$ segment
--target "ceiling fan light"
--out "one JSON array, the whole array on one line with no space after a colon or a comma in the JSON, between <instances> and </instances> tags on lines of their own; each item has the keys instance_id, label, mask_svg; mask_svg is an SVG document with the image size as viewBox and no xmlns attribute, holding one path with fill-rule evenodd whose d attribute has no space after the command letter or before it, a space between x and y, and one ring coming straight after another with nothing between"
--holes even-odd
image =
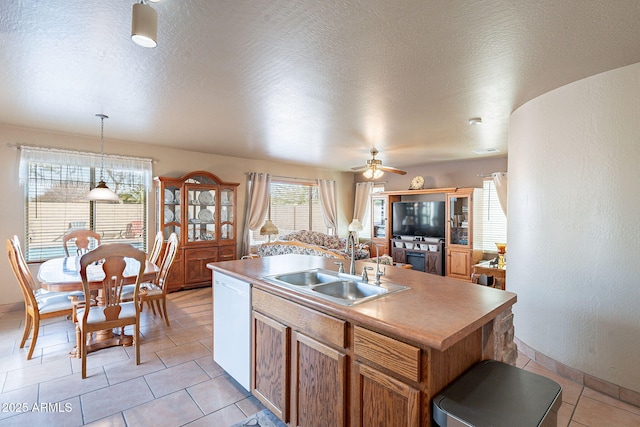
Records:
<instances>
[{"instance_id":1,"label":"ceiling fan light","mask_svg":"<svg viewBox=\"0 0 640 427\"><path fill-rule=\"evenodd\" d=\"M364 177L368 179L377 179L383 176L384 175L384 171L380 169L374 168L369 168L363 172Z\"/></svg>"},{"instance_id":2,"label":"ceiling fan light","mask_svg":"<svg viewBox=\"0 0 640 427\"><path fill-rule=\"evenodd\" d=\"M145 47L153 48L157 46L157 12L150 6L141 2L133 5L132 16L132 22L131 37L134 42L139 45Z\"/></svg>"}]
</instances>

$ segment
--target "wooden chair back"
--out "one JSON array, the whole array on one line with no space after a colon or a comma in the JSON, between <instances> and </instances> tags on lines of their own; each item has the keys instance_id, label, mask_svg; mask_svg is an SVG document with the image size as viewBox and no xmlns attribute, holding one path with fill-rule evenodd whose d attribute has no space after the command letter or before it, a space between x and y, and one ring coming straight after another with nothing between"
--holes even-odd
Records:
<instances>
[{"instance_id":1,"label":"wooden chair back","mask_svg":"<svg viewBox=\"0 0 640 427\"><path fill-rule=\"evenodd\" d=\"M163 234L160 230L155 237L153 246L149 254L148 259L150 263L156 264L160 256L162 250L163 240Z\"/></svg>"},{"instance_id":2,"label":"wooden chair back","mask_svg":"<svg viewBox=\"0 0 640 427\"><path fill-rule=\"evenodd\" d=\"M27 263L22 253L18 237L14 235L12 238L6 241L6 248L9 261L15 276L20 286L21 291L23 295L26 310L38 311L38 307L34 292L37 288L37 287Z\"/></svg>"},{"instance_id":3,"label":"wooden chair back","mask_svg":"<svg viewBox=\"0 0 640 427\"><path fill-rule=\"evenodd\" d=\"M83 255L80 260L80 273L86 298L90 297L91 291L90 284L87 278L87 266L97 262L102 263L102 269L105 273L105 277L99 290L99 294L101 299L100 306L104 308L107 320L117 320L119 311L120 310L115 308L106 310L109 307L118 307L121 303L121 299L122 289L125 284L125 278L124 274L126 265L125 257L134 259L139 262L139 266L136 277L134 295L134 301L137 301L139 284L144 272L146 265L146 254L142 251L129 244L123 243L109 243L111 244L100 245L95 249ZM88 307L83 314L85 319L88 317L91 307Z\"/></svg>"},{"instance_id":4,"label":"wooden chair back","mask_svg":"<svg viewBox=\"0 0 640 427\"><path fill-rule=\"evenodd\" d=\"M70 256L68 248L68 241L75 239L76 251L78 256L88 252L90 249L91 238L96 241L96 246L100 245L101 238L99 234L91 230L85 229L77 229L79 230L74 230L67 233L63 236L63 246L67 257Z\"/></svg>"},{"instance_id":5,"label":"wooden chair back","mask_svg":"<svg viewBox=\"0 0 640 427\"><path fill-rule=\"evenodd\" d=\"M146 256L145 252L125 243L112 243L98 246L97 248L83 255L80 259L80 273L86 300L90 299L91 289L87 274L87 267L99 262L105 275L98 293L98 306L86 305L82 313L78 318L78 328L80 351L82 362L82 379L86 378L87 374L86 362L87 358L87 335L97 331L121 328L123 335L125 326L134 325L134 333L133 337L136 356L136 365L140 364L140 338L139 327L140 323L139 296L139 289L146 265ZM126 281L125 274L127 264L126 257L138 261L132 301L128 302L121 302L122 291Z\"/></svg>"},{"instance_id":6,"label":"wooden chair back","mask_svg":"<svg viewBox=\"0 0 640 427\"><path fill-rule=\"evenodd\" d=\"M38 287L35 281L21 250L19 239L14 236L6 241L6 248L9 262L22 292L25 306L25 318L23 334L20 345L20 349L24 348L27 339L31 330L32 332L31 342L27 356L27 360L31 359L37 342L39 331L40 319L51 318L64 315L70 315L72 312L72 304L67 293L48 293L38 296L37 293Z\"/></svg>"},{"instance_id":7,"label":"wooden chair back","mask_svg":"<svg viewBox=\"0 0 640 427\"><path fill-rule=\"evenodd\" d=\"M169 272L176 255L178 244L178 239L176 233L172 233L169 238L166 246L163 258L159 267L160 269L157 276L155 283L158 287L162 289L164 295L167 293L167 288L165 285Z\"/></svg>"}]
</instances>

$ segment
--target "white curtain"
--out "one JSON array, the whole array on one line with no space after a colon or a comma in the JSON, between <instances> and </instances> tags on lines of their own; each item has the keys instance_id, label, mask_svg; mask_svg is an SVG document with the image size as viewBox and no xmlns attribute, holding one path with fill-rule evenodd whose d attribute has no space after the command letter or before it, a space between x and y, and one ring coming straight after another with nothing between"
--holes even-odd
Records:
<instances>
[{"instance_id":1,"label":"white curtain","mask_svg":"<svg viewBox=\"0 0 640 427\"><path fill-rule=\"evenodd\" d=\"M353 219L357 219L360 223L364 223L364 221L369 204L369 198L371 191L373 187L373 182L360 182L356 184L355 197Z\"/></svg>"},{"instance_id":2,"label":"white curtain","mask_svg":"<svg viewBox=\"0 0 640 427\"><path fill-rule=\"evenodd\" d=\"M320 198L325 224L330 231L335 234L337 233L337 207L336 184L334 180L318 180Z\"/></svg>"},{"instance_id":3,"label":"white curtain","mask_svg":"<svg viewBox=\"0 0 640 427\"><path fill-rule=\"evenodd\" d=\"M493 181L498 197L499 201L505 217L507 217L507 172L496 172L492 174Z\"/></svg>"},{"instance_id":4,"label":"white curtain","mask_svg":"<svg viewBox=\"0 0 640 427\"><path fill-rule=\"evenodd\" d=\"M29 170L29 163L37 163L60 164L70 166L91 167L96 169L100 168L103 160L105 169L135 171L142 173L143 180L148 190L153 188L152 175L152 160L153 159L105 154L103 158L99 153L82 152L80 151L30 146L20 146L21 156L20 156L19 179L20 185L24 185L28 178Z\"/></svg>"},{"instance_id":5,"label":"white curtain","mask_svg":"<svg viewBox=\"0 0 640 427\"><path fill-rule=\"evenodd\" d=\"M251 172L248 176L247 181L247 191L243 229L243 235L241 248L241 252L243 256L250 253L250 231L255 230L262 225L267 214L270 197L271 174L267 174Z\"/></svg>"}]
</instances>

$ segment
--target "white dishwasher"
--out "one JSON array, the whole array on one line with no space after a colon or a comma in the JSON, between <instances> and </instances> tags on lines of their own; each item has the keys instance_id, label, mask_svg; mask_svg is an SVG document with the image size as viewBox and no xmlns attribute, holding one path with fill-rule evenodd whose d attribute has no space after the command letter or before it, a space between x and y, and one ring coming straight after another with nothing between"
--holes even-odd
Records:
<instances>
[{"instance_id":1,"label":"white dishwasher","mask_svg":"<svg viewBox=\"0 0 640 427\"><path fill-rule=\"evenodd\" d=\"M214 270L213 275L213 308L214 314L213 321L214 361L220 365L227 373L246 389L250 391L251 308L250 287L249 283Z\"/></svg>"}]
</instances>

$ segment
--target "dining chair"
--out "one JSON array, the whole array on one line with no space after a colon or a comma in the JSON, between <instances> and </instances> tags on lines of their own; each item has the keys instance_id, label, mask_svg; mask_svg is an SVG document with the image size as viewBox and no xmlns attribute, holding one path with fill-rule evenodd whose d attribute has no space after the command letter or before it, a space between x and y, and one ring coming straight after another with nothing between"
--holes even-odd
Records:
<instances>
[{"instance_id":1,"label":"dining chair","mask_svg":"<svg viewBox=\"0 0 640 427\"><path fill-rule=\"evenodd\" d=\"M24 301L25 307L25 322L23 336L19 347L23 349L31 330L33 331L27 356L27 360L31 359L35 348L39 332L40 320L50 318L72 314L72 303L68 296L71 294L64 292L39 292L39 288L36 283L23 255L21 250L19 241L17 236L6 240L6 247L9 261L15 276L20 286Z\"/></svg>"},{"instance_id":2,"label":"dining chair","mask_svg":"<svg viewBox=\"0 0 640 427\"><path fill-rule=\"evenodd\" d=\"M168 317L166 301L167 289L166 283L169 272L176 255L178 243L178 239L176 233L172 233L169 237L156 279L152 282L145 282L140 285L140 309L142 312L142 303L147 302L155 317L157 308L158 313L165 321L167 326L171 325Z\"/></svg>"},{"instance_id":3,"label":"dining chair","mask_svg":"<svg viewBox=\"0 0 640 427\"><path fill-rule=\"evenodd\" d=\"M156 265L162 251L163 239L163 232L159 231L155 237L153 246L148 256L148 261Z\"/></svg>"},{"instance_id":4,"label":"dining chair","mask_svg":"<svg viewBox=\"0 0 640 427\"><path fill-rule=\"evenodd\" d=\"M79 230L74 230L67 233L63 236L63 246L67 257L70 256L68 248L68 241L75 239L75 244L77 249L75 253L79 256L82 255L90 250L91 239L94 239L96 242L96 246L101 244L100 243L101 238L99 233L86 229L77 229Z\"/></svg>"},{"instance_id":5,"label":"dining chair","mask_svg":"<svg viewBox=\"0 0 640 427\"><path fill-rule=\"evenodd\" d=\"M133 338L136 356L136 365L140 365L140 318L138 294L139 287L146 265L146 253L126 243L112 243L98 246L97 248L83 255L80 259L80 275L82 280L85 298L91 294L91 289L87 277L87 267L96 262L100 263L105 274L99 292L99 304L95 306L88 305L78 311L78 321L77 325L80 338L79 343L82 362L82 379L86 378L87 342L87 334L109 329L120 328L124 331L125 326L133 325ZM133 301L127 302L121 301L121 294L124 283L124 272L126 265L125 257L135 259L139 264L138 271L136 275Z\"/></svg>"}]
</instances>

